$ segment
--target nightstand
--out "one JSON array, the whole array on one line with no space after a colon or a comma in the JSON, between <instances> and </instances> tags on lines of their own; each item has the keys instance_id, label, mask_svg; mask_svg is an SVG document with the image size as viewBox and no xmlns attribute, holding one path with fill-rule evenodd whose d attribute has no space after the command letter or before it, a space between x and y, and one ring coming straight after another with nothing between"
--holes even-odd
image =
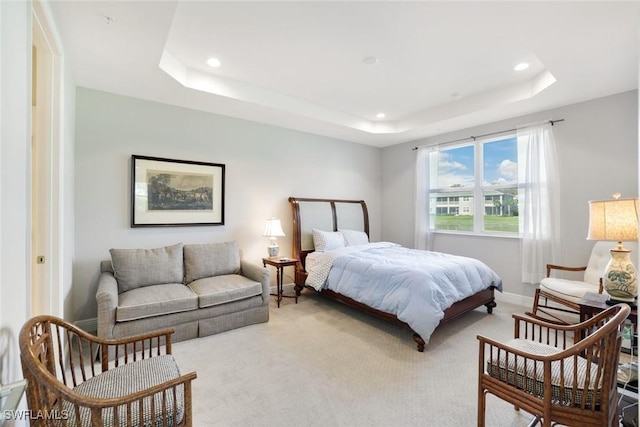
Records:
<instances>
[{"instance_id":1,"label":"nightstand","mask_svg":"<svg viewBox=\"0 0 640 427\"><path fill-rule=\"evenodd\" d=\"M607 303L603 301L599 301L591 298L589 294L585 294L585 296L578 302L580 309L580 322L583 322L587 320L610 307ZM638 331L637 330L638 323L637 316L637 307L632 306L631 311L628 318L634 325L634 330Z\"/></svg>"},{"instance_id":2,"label":"nightstand","mask_svg":"<svg viewBox=\"0 0 640 427\"><path fill-rule=\"evenodd\" d=\"M272 258L262 258L263 266L270 265L276 268L276 281L277 293L272 295L277 297L277 307L280 308L280 303L283 298L294 298L297 305L298 295L283 295L283 284L284 272L283 274L284 267L293 266L295 267L299 260L294 258L274 257Z\"/></svg>"}]
</instances>

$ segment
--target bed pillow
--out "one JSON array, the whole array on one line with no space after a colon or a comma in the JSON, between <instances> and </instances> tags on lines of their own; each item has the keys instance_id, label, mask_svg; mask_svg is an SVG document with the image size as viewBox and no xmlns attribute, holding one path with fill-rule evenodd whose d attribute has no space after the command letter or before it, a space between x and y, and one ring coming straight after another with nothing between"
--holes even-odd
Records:
<instances>
[{"instance_id":1,"label":"bed pillow","mask_svg":"<svg viewBox=\"0 0 640 427\"><path fill-rule=\"evenodd\" d=\"M153 249L110 249L113 270L118 286L119 293L145 286L169 283L183 283L183 243L175 245Z\"/></svg>"},{"instance_id":2,"label":"bed pillow","mask_svg":"<svg viewBox=\"0 0 640 427\"><path fill-rule=\"evenodd\" d=\"M324 231L316 229L312 229L312 233L315 251L321 252L341 248L345 246L345 242L343 234L340 232L332 232Z\"/></svg>"},{"instance_id":3,"label":"bed pillow","mask_svg":"<svg viewBox=\"0 0 640 427\"><path fill-rule=\"evenodd\" d=\"M339 229L339 232L343 234L346 246L351 246L365 244L369 243L369 239L367 234L362 231L343 229Z\"/></svg>"}]
</instances>

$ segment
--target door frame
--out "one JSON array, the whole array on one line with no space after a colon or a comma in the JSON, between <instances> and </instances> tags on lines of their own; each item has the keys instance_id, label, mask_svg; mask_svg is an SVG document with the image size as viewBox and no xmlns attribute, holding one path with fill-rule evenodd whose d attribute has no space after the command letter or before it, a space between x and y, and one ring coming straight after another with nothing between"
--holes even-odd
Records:
<instances>
[{"instance_id":1,"label":"door frame","mask_svg":"<svg viewBox=\"0 0 640 427\"><path fill-rule=\"evenodd\" d=\"M40 314L48 314L64 318L63 277L63 227L61 210L63 205L63 187L64 177L61 165L63 160L62 115L62 65L61 44L56 36L50 11L40 0L35 0L32 4L32 35L34 44L37 36L41 40L50 64L49 69L41 83L47 84L47 99L35 107L43 118L34 124L36 117L32 116L32 133L35 125L46 126L46 140L31 144L31 159L37 154L33 152L39 144L47 144L45 159L47 163L46 176L39 182L45 182L46 188L39 190L34 187L36 175L33 169L30 173L32 181L31 190L31 201L41 193L47 194L46 227L36 227L33 209L31 215L31 234L38 233L38 238L45 242L45 264L36 264L36 258L43 249L34 245L35 235L31 240L30 261L31 275L31 315ZM43 267L42 275L47 279L45 283L34 280L37 267ZM38 66L36 58L32 58L35 67Z\"/></svg>"}]
</instances>

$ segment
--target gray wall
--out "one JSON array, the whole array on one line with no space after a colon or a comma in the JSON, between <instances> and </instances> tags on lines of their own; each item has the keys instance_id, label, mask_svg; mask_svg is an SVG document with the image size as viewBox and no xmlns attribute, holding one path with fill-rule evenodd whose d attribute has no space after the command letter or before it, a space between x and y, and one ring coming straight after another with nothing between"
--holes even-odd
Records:
<instances>
[{"instance_id":1,"label":"gray wall","mask_svg":"<svg viewBox=\"0 0 640 427\"><path fill-rule=\"evenodd\" d=\"M414 186L416 146L434 144L508 129L539 120L566 119L553 127L560 166L561 220L563 260L566 265L585 265L594 242L585 240L588 223L588 200L607 199L616 191L627 197L638 196L638 104L637 91L628 92L538 113L399 145L384 148L382 155L383 172L382 203L382 239L396 242L412 248L414 240ZM445 234L438 233L434 241L434 250L474 257L483 260L504 278L505 292L527 296L532 296L535 286L522 284L520 272L519 239Z\"/></svg>"},{"instance_id":2,"label":"gray wall","mask_svg":"<svg viewBox=\"0 0 640 427\"><path fill-rule=\"evenodd\" d=\"M511 128L538 120L564 118L554 128L560 164L563 256L565 264L583 265L593 243L585 240L588 219L587 200L609 198L615 190L629 197L638 195L638 124L637 91L629 92L422 140L380 149L275 127L78 87L77 96L75 170L75 251L72 292L73 320L83 320L95 318L95 291L99 274L98 265L100 260L109 258L109 248L151 248L178 242L193 243L238 239L246 258L258 262L266 253L267 239L261 236L266 218L273 215L280 217L287 237L279 238L282 254L291 252L291 215L287 197L363 198L369 206L372 240L393 241L409 247L413 247L415 145L436 143ZM130 228L130 159L132 154L226 164L226 225L216 227ZM535 287L520 282L519 239L463 235L437 234L434 249L479 258L492 267L504 278L505 292L521 296L531 296Z\"/></svg>"},{"instance_id":3,"label":"gray wall","mask_svg":"<svg viewBox=\"0 0 640 427\"><path fill-rule=\"evenodd\" d=\"M245 258L259 263L266 254L267 238L261 236L268 216L280 216L286 236L278 239L282 254L291 254L292 227L288 196L364 199L369 206L372 240L379 240L381 233L380 196L381 176L381 149L256 123L82 88L78 88L76 103L75 200L75 256L73 270L73 320L88 320L96 317L95 293L99 274L99 260L109 259L109 248L152 248L179 242L196 243L238 240ZM132 154L166 158L221 163L226 164L225 226L203 227L130 228L130 170Z\"/></svg>"}]
</instances>

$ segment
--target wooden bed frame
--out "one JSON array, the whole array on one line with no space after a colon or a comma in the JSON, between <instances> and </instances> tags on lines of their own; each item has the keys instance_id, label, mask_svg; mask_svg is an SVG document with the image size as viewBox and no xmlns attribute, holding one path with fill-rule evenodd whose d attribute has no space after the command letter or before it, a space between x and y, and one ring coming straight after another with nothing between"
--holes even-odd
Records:
<instances>
[{"instance_id":1,"label":"wooden bed frame","mask_svg":"<svg viewBox=\"0 0 640 427\"><path fill-rule=\"evenodd\" d=\"M317 292L314 288L305 286L307 274L305 267L306 258L308 254L314 251L313 246L311 232L313 228L336 232L339 228L363 231L369 236L369 221L366 203L362 200L326 199L289 197L289 201L292 209L293 225L293 256L299 260L295 273L295 291L298 296L305 287ZM441 324L454 319L485 304L489 315L496 305L494 294L494 287L490 287L454 304L445 311ZM404 322L398 319L395 315L378 310L330 290L323 290L317 293L411 330L413 334L413 339L416 343L418 351L424 352L425 341Z\"/></svg>"}]
</instances>

